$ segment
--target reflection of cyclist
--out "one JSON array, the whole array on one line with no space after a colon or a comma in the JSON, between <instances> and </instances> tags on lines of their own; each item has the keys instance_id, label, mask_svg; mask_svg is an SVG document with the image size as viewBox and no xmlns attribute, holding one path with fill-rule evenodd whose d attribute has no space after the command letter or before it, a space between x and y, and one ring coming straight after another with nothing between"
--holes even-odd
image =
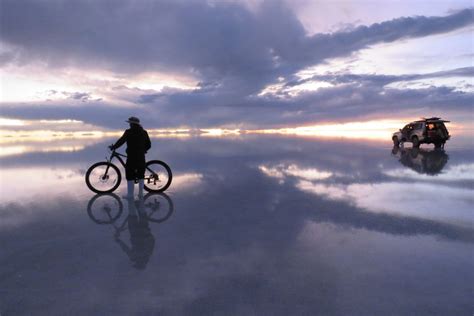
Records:
<instances>
[{"instance_id":1,"label":"reflection of cyclist","mask_svg":"<svg viewBox=\"0 0 474 316\"><path fill-rule=\"evenodd\" d=\"M117 231L115 238L116 241L132 262L135 268L141 270L145 269L148 262L153 252L155 241L154 237L151 233L148 220L144 210L144 203L142 198L138 202L138 213L136 209L135 203L132 199L128 199L128 203L129 215L127 219L129 232L130 232L130 242L131 246L129 246L119 238L120 231Z\"/></svg>"},{"instance_id":2,"label":"reflection of cyclist","mask_svg":"<svg viewBox=\"0 0 474 316\"><path fill-rule=\"evenodd\" d=\"M130 124L130 128L126 130L117 142L109 147L112 151L127 143L126 177L127 181L127 194L125 198L133 198L134 192L134 181L138 179L139 187L139 196L143 195L145 164L145 154L151 147L151 143L147 132L141 127L139 118L131 117L126 121Z\"/></svg>"}]
</instances>

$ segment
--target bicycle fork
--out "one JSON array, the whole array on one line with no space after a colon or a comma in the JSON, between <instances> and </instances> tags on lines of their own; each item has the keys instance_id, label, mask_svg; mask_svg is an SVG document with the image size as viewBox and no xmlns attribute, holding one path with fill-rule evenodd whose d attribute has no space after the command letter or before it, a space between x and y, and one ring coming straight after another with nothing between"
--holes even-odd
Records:
<instances>
[{"instance_id":1,"label":"bicycle fork","mask_svg":"<svg viewBox=\"0 0 474 316\"><path fill-rule=\"evenodd\" d=\"M107 178L108 171L110 167L111 161L112 160L106 157L106 160L108 164L107 165L104 175L102 176L102 180L106 180Z\"/></svg>"}]
</instances>

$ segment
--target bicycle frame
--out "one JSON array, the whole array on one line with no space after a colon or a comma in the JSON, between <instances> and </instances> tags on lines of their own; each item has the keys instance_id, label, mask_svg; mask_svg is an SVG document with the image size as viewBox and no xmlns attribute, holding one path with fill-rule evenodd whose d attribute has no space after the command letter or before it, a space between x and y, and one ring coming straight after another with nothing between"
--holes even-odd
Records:
<instances>
[{"instance_id":1,"label":"bicycle frame","mask_svg":"<svg viewBox=\"0 0 474 316\"><path fill-rule=\"evenodd\" d=\"M109 159L106 156L106 161L110 163L112 163L112 159L115 158L119 159L118 160L125 169L125 163L122 157L127 158L127 156L123 154L119 153L114 150L113 150ZM146 170L150 171L152 173L152 177L154 180L158 179L158 175L151 169L147 167L146 166ZM104 177L104 179L107 175L109 169L109 165L108 165L105 172ZM148 179L148 184L150 181L150 179Z\"/></svg>"},{"instance_id":2,"label":"bicycle frame","mask_svg":"<svg viewBox=\"0 0 474 316\"><path fill-rule=\"evenodd\" d=\"M123 167L125 168L125 163L123 159L120 157L124 157L127 158L127 156L116 152L117 151L113 150L111 155L110 158L108 158L106 157L107 162L111 163L111 162L113 158L117 158ZM107 174L108 168L108 167L107 167L106 172Z\"/></svg>"}]
</instances>

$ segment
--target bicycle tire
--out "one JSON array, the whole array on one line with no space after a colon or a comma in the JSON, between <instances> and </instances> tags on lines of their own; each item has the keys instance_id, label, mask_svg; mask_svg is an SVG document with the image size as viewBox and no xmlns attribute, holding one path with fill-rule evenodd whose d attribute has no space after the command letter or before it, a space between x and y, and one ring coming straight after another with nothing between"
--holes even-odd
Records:
<instances>
[{"instance_id":1,"label":"bicycle tire","mask_svg":"<svg viewBox=\"0 0 474 316\"><path fill-rule=\"evenodd\" d=\"M165 162L158 160L151 160L146 163L144 186L145 190L149 192L153 192L157 193L165 191L171 185L172 179L172 174L171 169ZM164 172L162 171L154 177L154 175L150 173L149 169L153 170L150 166L154 165L160 169L164 169ZM159 179L160 175L165 178L163 184L155 187L151 185L156 185L156 180L160 181Z\"/></svg>"},{"instance_id":2,"label":"bicycle tire","mask_svg":"<svg viewBox=\"0 0 474 316\"><path fill-rule=\"evenodd\" d=\"M117 166L109 162L99 162L94 164L87 170L87 171L85 175L85 180L87 185L90 190L94 192L99 194L110 193L117 189L119 187L121 180L121 175L120 171ZM97 188L91 183L90 178L92 171L96 168L100 166L107 166L107 165L115 171L117 175L117 179L115 184L109 189L105 190L101 190Z\"/></svg>"},{"instance_id":3,"label":"bicycle tire","mask_svg":"<svg viewBox=\"0 0 474 316\"><path fill-rule=\"evenodd\" d=\"M101 225L104 224L111 224L115 222L122 215L123 209L123 204L120 199L117 195L112 193L107 193L109 194L96 194L89 202L87 206L87 212L90 219L96 223ZM110 197L115 201L118 206L118 212L113 216L112 216L107 220L103 220L94 215L93 206L96 201L100 198L104 198L102 197Z\"/></svg>"}]
</instances>

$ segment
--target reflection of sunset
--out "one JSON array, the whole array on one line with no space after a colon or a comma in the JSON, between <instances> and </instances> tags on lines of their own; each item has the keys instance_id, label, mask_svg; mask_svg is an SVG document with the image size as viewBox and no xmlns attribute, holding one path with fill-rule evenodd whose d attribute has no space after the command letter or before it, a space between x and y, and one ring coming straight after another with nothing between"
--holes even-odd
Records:
<instances>
[{"instance_id":1,"label":"reflection of sunset","mask_svg":"<svg viewBox=\"0 0 474 316\"><path fill-rule=\"evenodd\" d=\"M218 128L214 128L212 129L201 129L199 130L202 136L212 136L216 137L221 136L238 135L241 134L241 130L237 129L226 129Z\"/></svg>"},{"instance_id":2,"label":"reflection of sunset","mask_svg":"<svg viewBox=\"0 0 474 316\"><path fill-rule=\"evenodd\" d=\"M258 168L259 170L268 176L284 180L285 176L291 176L301 178L308 180L321 180L329 178L335 175L331 172L327 171L322 171L315 168L307 168L301 167L295 164L291 164L287 166L282 164L280 164L274 167L269 167L261 164Z\"/></svg>"},{"instance_id":3,"label":"reflection of sunset","mask_svg":"<svg viewBox=\"0 0 474 316\"><path fill-rule=\"evenodd\" d=\"M23 154L35 152L73 152L82 150L86 147L82 145L72 146L46 145L42 142L40 146L28 145L24 145L2 146L2 151L0 151L0 157L7 156L21 155Z\"/></svg>"}]
</instances>

